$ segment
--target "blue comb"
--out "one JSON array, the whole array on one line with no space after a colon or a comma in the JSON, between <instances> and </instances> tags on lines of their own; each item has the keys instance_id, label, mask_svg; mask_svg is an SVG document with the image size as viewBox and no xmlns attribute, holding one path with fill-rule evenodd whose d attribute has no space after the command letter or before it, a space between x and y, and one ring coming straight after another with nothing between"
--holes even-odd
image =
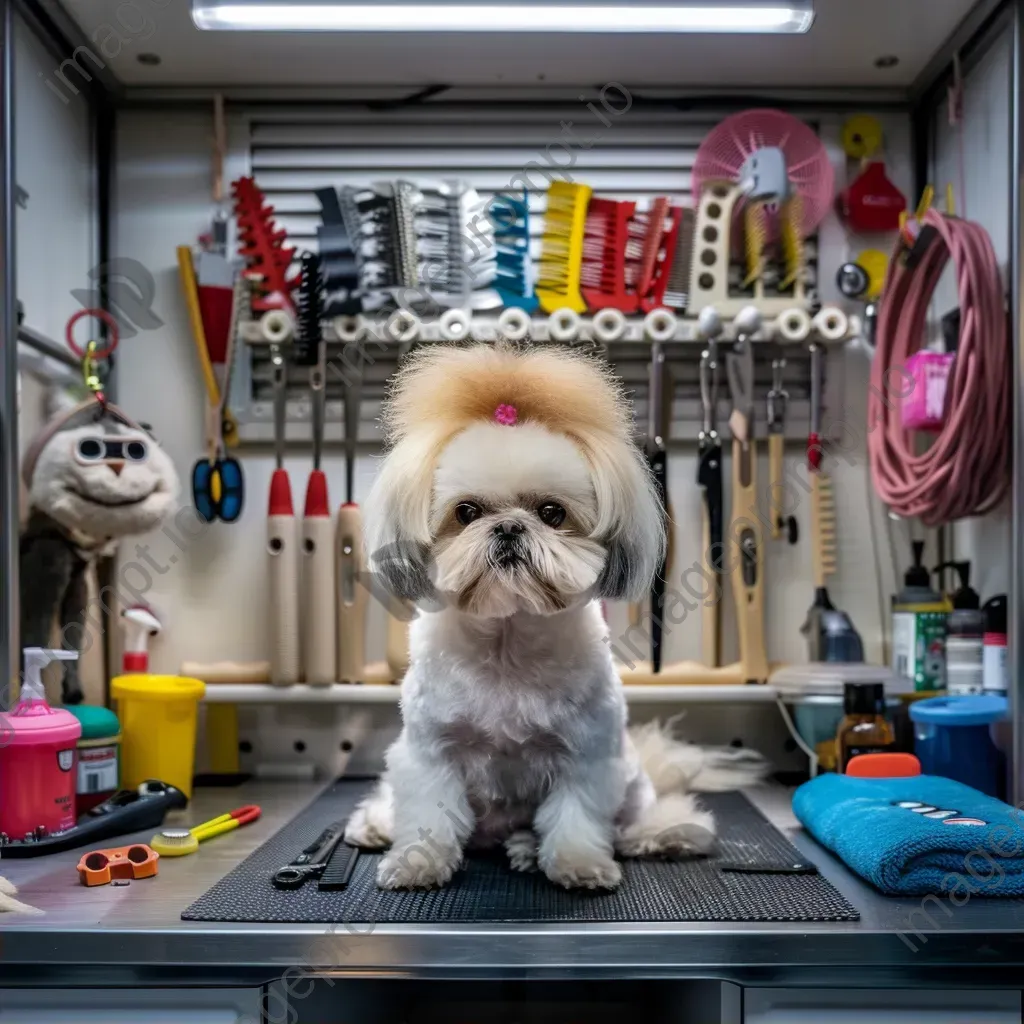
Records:
<instances>
[{"instance_id":1,"label":"blue comb","mask_svg":"<svg viewBox=\"0 0 1024 1024\"><path fill-rule=\"evenodd\" d=\"M518 307L528 314L534 313L538 307L538 301L535 297L530 249L530 237L528 195L524 189L521 199L506 193L493 197L488 208L489 217L495 229L496 254L496 276L493 286L499 294L505 307Z\"/></svg>"}]
</instances>

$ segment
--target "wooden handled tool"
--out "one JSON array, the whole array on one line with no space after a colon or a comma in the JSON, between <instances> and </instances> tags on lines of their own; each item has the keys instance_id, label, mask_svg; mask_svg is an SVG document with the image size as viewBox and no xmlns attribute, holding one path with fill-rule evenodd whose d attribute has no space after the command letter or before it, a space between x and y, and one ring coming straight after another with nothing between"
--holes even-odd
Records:
<instances>
[{"instance_id":1,"label":"wooden handled tool","mask_svg":"<svg viewBox=\"0 0 1024 1024\"><path fill-rule=\"evenodd\" d=\"M368 592L362 578L367 569L363 540L362 514L354 499L354 478L361 400L362 350L355 345L356 359L345 360L345 424L346 502L338 512L336 555L338 566L338 658L339 678L342 683L360 683L365 678L365 635Z\"/></svg>"},{"instance_id":2,"label":"wooden handled tool","mask_svg":"<svg viewBox=\"0 0 1024 1024\"><path fill-rule=\"evenodd\" d=\"M267 526L271 611L271 681L276 685L290 685L300 680L298 536L289 477L283 465L286 404L286 365L280 346L270 346L273 374L276 465L271 481Z\"/></svg>"},{"instance_id":3,"label":"wooden handled tool","mask_svg":"<svg viewBox=\"0 0 1024 1024\"><path fill-rule=\"evenodd\" d=\"M737 317L737 350L728 356L728 373L734 408L729 422L733 434L732 457L732 507L729 529L730 564L739 635L740 659L746 682L765 682L769 673L764 628L764 573L763 538L757 511L757 447L754 435L754 385L752 337L760 325L761 317L755 307L747 307Z\"/></svg>"},{"instance_id":4,"label":"wooden handled tool","mask_svg":"<svg viewBox=\"0 0 1024 1024\"><path fill-rule=\"evenodd\" d=\"M722 445L717 428L718 377L719 365L716 339L722 330L721 321L714 309L709 307L700 313L699 329L707 344L700 361L700 385L703 419L699 436L697 481L703 495L702 568L709 585L715 585L712 599L705 599L701 611L701 652L706 666L717 667L721 662L721 601L723 545L723 500Z\"/></svg>"},{"instance_id":5,"label":"wooden handled tool","mask_svg":"<svg viewBox=\"0 0 1024 1024\"><path fill-rule=\"evenodd\" d=\"M311 474L307 490L305 510L302 526L303 558L303 634L304 674L306 682L313 685L329 685L337 680L336 603L334 529L330 516L325 479L318 469Z\"/></svg>"},{"instance_id":6,"label":"wooden handled tool","mask_svg":"<svg viewBox=\"0 0 1024 1024\"><path fill-rule=\"evenodd\" d=\"M254 662L248 663L225 661L212 663L183 662L180 667L179 675L186 677L199 679L209 684L245 684L268 683L270 679L270 662Z\"/></svg>"},{"instance_id":7,"label":"wooden handled tool","mask_svg":"<svg viewBox=\"0 0 1024 1024\"><path fill-rule=\"evenodd\" d=\"M386 661L395 681L400 683L408 669L410 660L409 643L409 631L410 619L415 613L411 606L397 598L392 598L389 602L386 641Z\"/></svg>"}]
</instances>

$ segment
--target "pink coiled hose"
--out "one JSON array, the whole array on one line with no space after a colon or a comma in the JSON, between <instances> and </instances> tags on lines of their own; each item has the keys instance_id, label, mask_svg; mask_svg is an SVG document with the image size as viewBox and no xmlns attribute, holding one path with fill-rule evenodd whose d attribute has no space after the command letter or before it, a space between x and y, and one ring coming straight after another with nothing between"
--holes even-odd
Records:
<instances>
[{"instance_id":1,"label":"pink coiled hose","mask_svg":"<svg viewBox=\"0 0 1024 1024\"><path fill-rule=\"evenodd\" d=\"M898 516L919 518L930 527L991 511L1004 498L1009 486L1012 443L1010 421L1012 375L1007 322L1000 271L989 236L979 224L929 211L923 221L937 233L914 268L906 269L898 253L891 259L880 309L868 402L868 447L874 487L882 501ZM936 285L951 256L955 268L961 320L959 341L948 384L944 425L929 447L919 454L919 437L901 426L900 403L913 381L905 365L925 339L927 313Z\"/></svg>"}]
</instances>

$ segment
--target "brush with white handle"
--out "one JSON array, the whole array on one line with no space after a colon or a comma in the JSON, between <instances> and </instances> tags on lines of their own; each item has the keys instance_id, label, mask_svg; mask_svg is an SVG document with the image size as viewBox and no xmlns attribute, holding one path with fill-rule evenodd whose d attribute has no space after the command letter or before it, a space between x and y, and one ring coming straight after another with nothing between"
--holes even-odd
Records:
<instances>
[{"instance_id":1,"label":"brush with white handle","mask_svg":"<svg viewBox=\"0 0 1024 1024\"><path fill-rule=\"evenodd\" d=\"M297 365L309 367L312 414L313 467L308 479L302 526L302 644L304 679L309 685L331 685L337 679L335 578L333 534L326 476L321 467L326 395L326 348L322 335L322 277L317 255L307 253L302 256L301 281L298 302L298 330L295 349Z\"/></svg>"}]
</instances>

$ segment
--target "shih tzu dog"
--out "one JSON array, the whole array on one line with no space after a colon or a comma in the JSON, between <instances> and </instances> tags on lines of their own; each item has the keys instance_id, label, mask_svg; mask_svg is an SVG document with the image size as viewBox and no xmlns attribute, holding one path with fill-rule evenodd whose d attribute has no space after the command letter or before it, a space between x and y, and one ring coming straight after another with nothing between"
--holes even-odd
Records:
<instances>
[{"instance_id":1,"label":"shih tzu dog","mask_svg":"<svg viewBox=\"0 0 1024 1024\"><path fill-rule=\"evenodd\" d=\"M402 692L403 731L388 752L386 774L350 819L345 839L364 848L390 848L379 868L378 885L390 889L444 885L459 868L465 848L504 845L513 869L539 869L560 886L612 889L622 880L616 857L705 853L714 842L714 822L689 791L731 788L756 778L761 766L728 752L711 752L676 742L656 724L627 733L624 693L612 659L599 599L638 600L647 593L665 552L665 519L644 459L632 441L632 407L611 372L595 359L550 346L525 350L481 345L464 348L430 346L412 355L398 375L383 414L390 447L367 504L369 567L394 594L421 607L411 627L411 661Z\"/></svg>"}]
</instances>

